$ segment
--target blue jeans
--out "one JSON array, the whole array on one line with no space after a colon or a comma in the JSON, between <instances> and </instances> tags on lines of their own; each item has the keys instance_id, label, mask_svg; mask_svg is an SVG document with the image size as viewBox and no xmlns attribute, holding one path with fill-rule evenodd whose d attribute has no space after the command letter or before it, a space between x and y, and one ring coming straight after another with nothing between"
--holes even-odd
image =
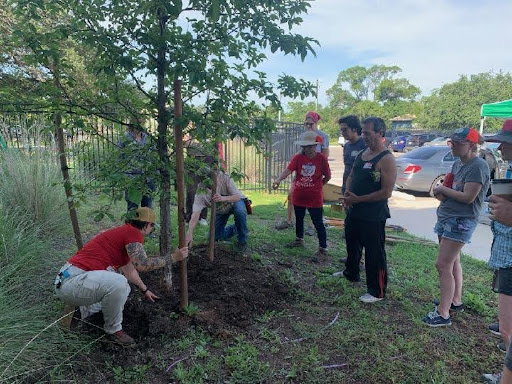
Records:
<instances>
[{"instance_id":1,"label":"blue jeans","mask_svg":"<svg viewBox=\"0 0 512 384\"><path fill-rule=\"evenodd\" d=\"M152 202L153 200L151 195L143 195L141 199L140 206L141 207L145 207L152 208ZM130 201L128 195L128 190L125 190L125 199L127 203L127 211L135 210L139 208L139 205L135 202ZM146 183L146 189L147 187L146 193L149 189L149 191L153 192L156 190L156 186L154 182L152 180L148 180Z\"/></svg>"},{"instance_id":2,"label":"blue jeans","mask_svg":"<svg viewBox=\"0 0 512 384\"><path fill-rule=\"evenodd\" d=\"M233 208L229 213L216 215L215 228L215 240L226 240L232 237L236 234L238 237L238 243L241 245L247 243L248 230L247 225L247 213L244 201L240 200L233 204ZM233 214L235 223L226 227L227 222L231 214Z\"/></svg>"}]
</instances>

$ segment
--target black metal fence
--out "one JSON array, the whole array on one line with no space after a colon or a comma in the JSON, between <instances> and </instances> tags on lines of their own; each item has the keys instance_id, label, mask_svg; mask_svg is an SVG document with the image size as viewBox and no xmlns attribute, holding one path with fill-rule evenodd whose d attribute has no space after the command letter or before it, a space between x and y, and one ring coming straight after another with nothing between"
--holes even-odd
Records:
<instances>
[{"instance_id":1,"label":"black metal fence","mask_svg":"<svg viewBox=\"0 0 512 384\"><path fill-rule=\"evenodd\" d=\"M64 134L67 153L68 164L70 168L70 175L73 182L98 186L98 182L95 178L106 153L113 149L123 133L123 129L120 124L116 124L94 117L80 118L79 123L71 117L65 116L63 120ZM29 152L42 149L52 151L57 155L57 145L52 118L49 114L28 114L6 113L0 115L0 133L9 147L24 150Z\"/></svg>"},{"instance_id":2,"label":"black metal fence","mask_svg":"<svg viewBox=\"0 0 512 384\"><path fill-rule=\"evenodd\" d=\"M239 171L246 176L238 183L243 190L250 191L265 191L270 192L273 180L284 170L294 154L298 152L298 148L295 143L304 129L302 124L298 123L278 122L276 124L277 130L271 134L270 140L261 143L258 147L250 146L246 146L243 140L238 138L227 142L223 144L226 165L228 171ZM288 191L292 179L286 179L280 186L279 191Z\"/></svg>"},{"instance_id":3,"label":"black metal fence","mask_svg":"<svg viewBox=\"0 0 512 384\"><path fill-rule=\"evenodd\" d=\"M258 147L252 146L246 146L243 139L236 138L223 144L225 162L228 173L233 171L246 175L239 181L239 185L243 190L252 191L271 191L271 183L285 168L289 161L299 148L294 144L304 129L302 123L276 122L276 131L272 133L269 140L261 143ZM64 116L64 130L70 174L73 181L97 187L100 186L96 178L101 166L102 161L108 158L108 153L114 149L116 144L124 134L125 130L120 124L115 124L95 117L79 118L80 124L70 116ZM0 133L9 147L31 151L41 149L49 150L57 153L57 145L51 116L47 114L34 114L0 113ZM290 178L281 184L279 191L287 191L291 182Z\"/></svg>"}]
</instances>

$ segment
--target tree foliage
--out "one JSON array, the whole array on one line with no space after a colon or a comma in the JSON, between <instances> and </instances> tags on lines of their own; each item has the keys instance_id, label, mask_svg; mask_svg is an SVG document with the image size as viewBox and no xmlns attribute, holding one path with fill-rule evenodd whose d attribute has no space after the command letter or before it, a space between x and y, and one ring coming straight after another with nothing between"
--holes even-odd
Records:
<instances>
[{"instance_id":1,"label":"tree foliage","mask_svg":"<svg viewBox=\"0 0 512 384\"><path fill-rule=\"evenodd\" d=\"M159 155L158 173L154 176L160 179L162 233L168 233L170 182L173 175L172 158L174 143L170 127L177 124L184 127L191 121L191 135L205 145L237 136L244 137L249 144L258 143L272 131L273 125L269 119L261 116L262 107L280 108L278 93L285 97L296 98L310 95L312 87L310 83L282 74L274 85L258 67L271 54L277 52L298 56L302 59L313 53L316 40L292 32L301 21L311 3L305 0L283 1L261 0L248 1L232 0L142 0L111 1L97 0L64 0L57 2L46 0L8 0L8 7L17 18L13 31L18 49L24 49L23 56L30 65L42 71L53 82L41 81L49 87L41 93L44 100L52 100L51 106L71 112L97 116L123 122L128 118L139 123L148 117L158 122L157 132L147 132L153 135ZM173 85L176 80L181 80L185 115L180 119L173 119ZM76 55L70 60L69 49ZM29 78L25 72L21 78Z\"/></svg>"},{"instance_id":2,"label":"tree foliage","mask_svg":"<svg viewBox=\"0 0 512 384\"><path fill-rule=\"evenodd\" d=\"M335 84L326 92L330 100L329 111L331 115L340 117L349 114L354 114L362 118L374 115L382 117L387 120L400 115L415 114L421 110L416 99L420 93L420 89L410 83L408 79L395 77L402 71L400 67L396 66L375 65L370 67L354 66L340 72Z\"/></svg>"},{"instance_id":3,"label":"tree foliage","mask_svg":"<svg viewBox=\"0 0 512 384\"><path fill-rule=\"evenodd\" d=\"M485 72L473 75L462 75L456 82L443 85L441 88L434 90L429 96L422 98L423 112L419 118L419 122L422 126L446 131L450 131L463 126L471 126L478 127L480 122L480 112L482 104L495 102L510 99L512 94L512 74L501 72L496 73L490 72ZM489 119L486 123L486 131L496 131L501 127L502 121L495 119Z\"/></svg>"},{"instance_id":4,"label":"tree foliage","mask_svg":"<svg viewBox=\"0 0 512 384\"><path fill-rule=\"evenodd\" d=\"M419 109L416 99L420 93L419 88L411 84L408 79L395 77L403 70L397 66L374 65L370 67L354 66L340 72L335 84L327 91L330 101L330 108L338 110L339 115L355 114L361 118L376 115L388 120L394 117L407 114L413 114Z\"/></svg>"},{"instance_id":5,"label":"tree foliage","mask_svg":"<svg viewBox=\"0 0 512 384\"><path fill-rule=\"evenodd\" d=\"M370 67L354 66L340 72L335 84L327 91L327 95L331 98L331 105L342 109L351 107L358 102L369 100L384 103L388 101L399 100L413 101L419 94L420 90L404 78L395 78L395 75L401 72L401 68L394 66L375 65Z\"/></svg>"}]
</instances>

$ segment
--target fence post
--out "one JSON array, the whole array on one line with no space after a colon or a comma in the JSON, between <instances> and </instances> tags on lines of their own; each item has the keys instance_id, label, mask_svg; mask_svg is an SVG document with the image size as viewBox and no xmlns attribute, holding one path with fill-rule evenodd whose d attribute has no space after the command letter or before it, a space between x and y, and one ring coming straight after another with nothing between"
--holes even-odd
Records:
<instances>
[{"instance_id":1,"label":"fence post","mask_svg":"<svg viewBox=\"0 0 512 384\"><path fill-rule=\"evenodd\" d=\"M272 137L270 134L270 136L266 141L266 154L267 152L266 161L266 176L267 192L271 194L272 188Z\"/></svg>"}]
</instances>

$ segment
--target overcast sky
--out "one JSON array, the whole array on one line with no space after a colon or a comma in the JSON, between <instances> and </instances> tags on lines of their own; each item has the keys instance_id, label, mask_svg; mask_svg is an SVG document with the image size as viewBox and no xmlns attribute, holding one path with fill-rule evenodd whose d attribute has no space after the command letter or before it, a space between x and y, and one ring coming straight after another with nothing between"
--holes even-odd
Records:
<instances>
[{"instance_id":1,"label":"overcast sky","mask_svg":"<svg viewBox=\"0 0 512 384\"><path fill-rule=\"evenodd\" d=\"M298 58L269 54L269 59L262 68L273 78L282 72L314 82L318 79L320 87L319 102L325 105L328 101L325 91L333 85L339 72L355 65L370 66L374 64L396 65L402 68L402 75L421 89L424 95L444 84L456 81L461 74L472 74L494 70L512 72L512 52L510 43L512 36L512 0L318 0L314 0L307 15L303 16L304 22L295 32L317 39L322 46L316 48L317 57L310 56L303 62Z\"/></svg>"}]
</instances>

